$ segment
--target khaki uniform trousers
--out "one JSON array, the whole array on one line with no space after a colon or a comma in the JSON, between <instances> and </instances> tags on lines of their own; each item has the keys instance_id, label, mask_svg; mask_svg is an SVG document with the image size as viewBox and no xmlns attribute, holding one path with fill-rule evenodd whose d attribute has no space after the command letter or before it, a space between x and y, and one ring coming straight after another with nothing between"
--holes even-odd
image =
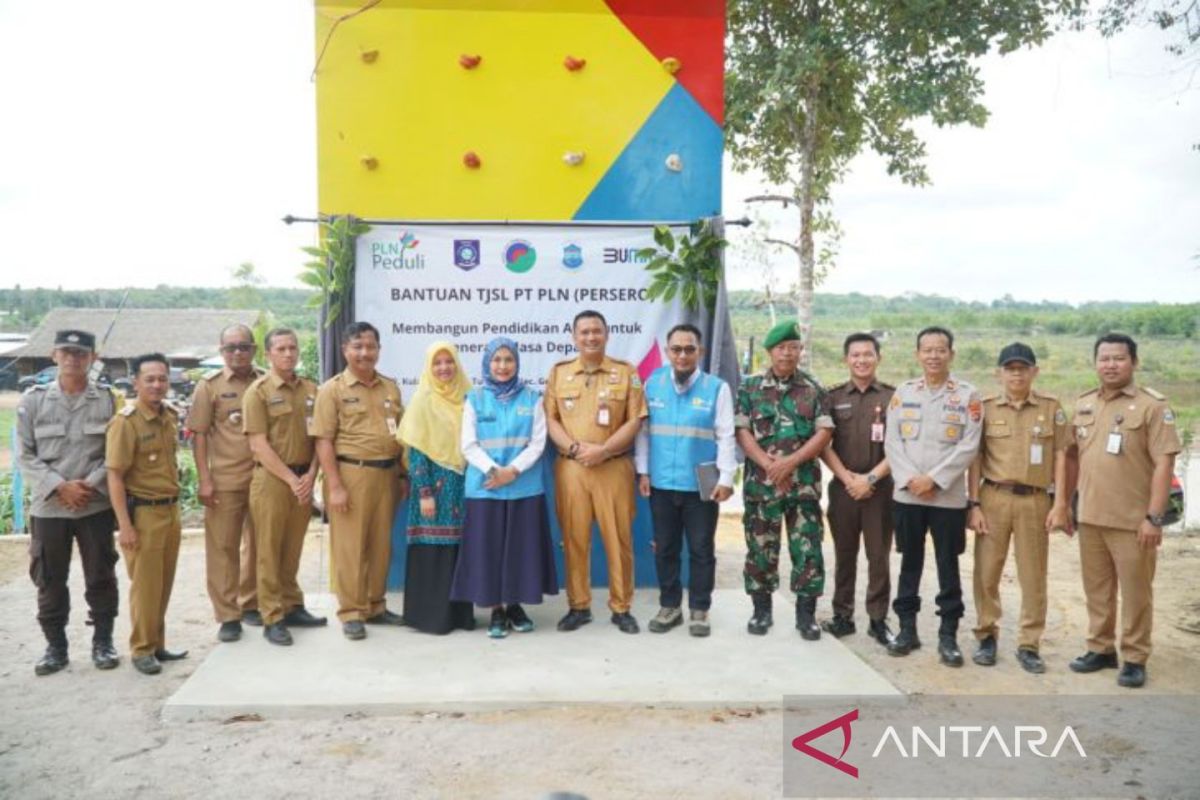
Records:
<instances>
[{"instance_id":1,"label":"khaki uniform trousers","mask_svg":"<svg viewBox=\"0 0 1200 800\"><path fill-rule=\"evenodd\" d=\"M1152 585L1156 568L1157 548L1139 546L1135 531L1080 524L1079 531L1081 569L1089 619L1088 650L1100 653L1116 652L1117 591L1121 593L1121 631L1120 654L1122 660L1144 665L1151 654L1151 640L1153 617L1153 598Z\"/></svg>"},{"instance_id":2,"label":"khaki uniform trousers","mask_svg":"<svg viewBox=\"0 0 1200 800\"><path fill-rule=\"evenodd\" d=\"M591 606L590 567L591 528L593 521L598 522L609 570L609 608L615 613L628 612L631 606L634 586L633 577L632 526L636 508L634 496L634 467L631 458L619 457L590 468L560 456L555 463L556 510L563 536L567 577L566 586L570 609L584 609Z\"/></svg>"},{"instance_id":3,"label":"khaki uniform trousers","mask_svg":"<svg viewBox=\"0 0 1200 800\"><path fill-rule=\"evenodd\" d=\"M156 650L165 649L165 617L173 586L181 541L181 524L178 504L162 506L139 506L134 509L132 521L138 533L138 546L134 549L123 549L130 584L129 591L131 622L130 650L133 658L154 654Z\"/></svg>"},{"instance_id":4,"label":"khaki uniform trousers","mask_svg":"<svg viewBox=\"0 0 1200 800\"><path fill-rule=\"evenodd\" d=\"M986 519L989 531L987 535L975 534L974 569L973 581L977 620L974 632L978 640L998 636L998 623L1002 613L999 587L1011 541L1015 556L1017 576L1021 591L1021 605L1018 630L1018 648L1038 651L1046 620L1047 602L1048 537L1045 527L1045 521L1052 504L1050 496L1043 491L1028 495L1017 495L984 483L980 495L981 509Z\"/></svg>"},{"instance_id":5,"label":"khaki uniform trousers","mask_svg":"<svg viewBox=\"0 0 1200 800\"><path fill-rule=\"evenodd\" d=\"M259 609L266 625L278 623L291 610L304 605L304 598L297 579L305 536L311 515L311 503L299 504L288 485L261 467L256 467L250 487L250 511L256 538L256 567Z\"/></svg>"},{"instance_id":6,"label":"khaki uniform trousers","mask_svg":"<svg viewBox=\"0 0 1200 800\"><path fill-rule=\"evenodd\" d=\"M340 621L364 620L382 613L385 609L387 581L391 554L391 537L398 494L398 475L395 468L382 469L339 463L339 470L343 484L349 496L349 510L345 512L330 511L330 528L334 583L339 605L338 616Z\"/></svg>"},{"instance_id":7,"label":"khaki uniform trousers","mask_svg":"<svg viewBox=\"0 0 1200 800\"><path fill-rule=\"evenodd\" d=\"M255 566L255 535L253 522L249 513L249 489L238 491L214 491L216 507L205 507L205 529L207 587L217 623L240 620L244 611L255 610L258 606Z\"/></svg>"}]
</instances>

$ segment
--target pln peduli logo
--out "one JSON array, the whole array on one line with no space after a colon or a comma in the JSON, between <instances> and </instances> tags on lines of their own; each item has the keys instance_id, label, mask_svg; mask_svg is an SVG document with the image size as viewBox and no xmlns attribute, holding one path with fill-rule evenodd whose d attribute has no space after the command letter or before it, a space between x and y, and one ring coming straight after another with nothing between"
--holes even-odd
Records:
<instances>
[{"instance_id":1,"label":"pln peduli logo","mask_svg":"<svg viewBox=\"0 0 1200 800\"><path fill-rule=\"evenodd\" d=\"M528 242L523 240L513 240L504 247L504 260L505 266L509 271L519 274L527 273L534 267L537 257L536 249Z\"/></svg>"},{"instance_id":2,"label":"pln peduli logo","mask_svg":"<svg viewBox=\"0 0 1200 800\"><path fill-rule=\"evenodd\" d=\"M371 243L371 260L373 269L396 270L422 270L426 268L425 255L416 252L420 243L413 234L407 231L401 231L396 239L392 240L375 241Z\"/></svg>"},{"instance_id":3,"label":"pln peduli logo","mask_svg":"<svg viewBox=\"0 0 1200 800\"><path fill-rule=\"evenodd\" d=\"M480 239L454 239L453 244L453 257L455 266L466 271L473 270L481 264L481 254Z\"/></svg>"},{"instance_id":4,"label":"pln peduli logo","mask_svg":"<svg viewBox=\"0 0 1200 800\"><path fill-rule=\"evenodd\" d=\"M576 271L582 267L583 263L583 255L582 248L578 245L574 243L569 243L564 246L562 262L563 267L571 271Z\"/></svg>"}]
</instances>

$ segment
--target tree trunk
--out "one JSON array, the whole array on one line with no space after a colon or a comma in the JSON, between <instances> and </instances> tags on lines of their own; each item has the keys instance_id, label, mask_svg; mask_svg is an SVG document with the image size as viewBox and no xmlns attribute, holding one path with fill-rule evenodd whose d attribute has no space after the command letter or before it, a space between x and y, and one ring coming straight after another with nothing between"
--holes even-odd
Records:
<instances>
[{"instance_id":1,"label":"tree trunk","mask_svg":"<svg viewBox=\"0 0 1200 800\"><path fill-rule=\"evenodd\" d=\"M799 202L799 238L798 243L799 271L797 306L797 317L802 333L804 348L800 367L808 370L811 366L812 351L810 334L813 324L813 303L815 264L813 226L813 217L815 201L814 173L817 142L817 119L819 95L819 74L814 70L808 76L805 91L800 147L801 161L800 181L796 192ZM807 13L810 25L814 28L820 23L820 13L818 0L808 0Z\"/></svg>"}]
</instances>

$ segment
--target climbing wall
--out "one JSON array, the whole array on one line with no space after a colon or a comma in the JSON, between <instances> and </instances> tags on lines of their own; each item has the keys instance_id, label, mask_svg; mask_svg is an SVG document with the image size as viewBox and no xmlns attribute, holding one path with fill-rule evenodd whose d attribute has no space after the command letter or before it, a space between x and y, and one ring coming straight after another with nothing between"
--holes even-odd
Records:
<instances>
[{"instance_id":1,"label":"climbing wall","mask_svg":"<svg viewBox=\"0 0 1200 800\"><path fill-rule=\"evenodd\" d=\"M720 213L721 180L724 1L718 0L383 0L377 3L316 2L316 67L320 212L374 218L425 220L689 220Z\"/></svg>"}]
</instances>

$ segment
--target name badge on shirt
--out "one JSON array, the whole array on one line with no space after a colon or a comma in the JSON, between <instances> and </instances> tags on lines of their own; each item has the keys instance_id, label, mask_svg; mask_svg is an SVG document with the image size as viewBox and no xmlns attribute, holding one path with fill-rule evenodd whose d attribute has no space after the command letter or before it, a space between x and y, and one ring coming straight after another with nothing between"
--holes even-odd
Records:
<instances>
[{"instance_id":1,"label":"name badge on shirt","mask_svg":"<svg viewBox=\"0 0 1200 800\"><path fill-rule=\"evenodd\" d=\"M388 416L386 421L388 429L390 435L395 436L397 432L398 428L397 422L394 417Z\"/></svg>"},{"instance_id":2,"label":"name badge on shirt","mask_svg":"<svg viewBox=\"0 0 1200 800\"><path fill-rule=\"evenodd\" d=\"M1122 440L1123 436L1120 432L1114 431L1108 435L1106 446L1106 453L1115 455L1120 454L1122 446Z\"/></svg>"},{"instance_id":3,"label":"name badge on shirt","mask_svg":"<svg viewBox=\"0 0 1200 800\"><path fill-rule=\"evenodd\" d=\"M306 435L311 437L315 436L314 429L314 419L311 415L305 417Z\"/></svg>"},{"instance_id":4,"label":"name badge on shirt","mask_svg":"<svg viewBox=\"0 0 1200 800\"><path fill-rule=\"evenodd\" d=\"M1032 443L1030 447L1030 464L1035 466L1043 464L1043 445L1040 443Z\"/></svg>"},{"instance_id":5,"label":"name badge on shirt","mask_svg":"<svg viewBox=\"0 0 1200 800\"><path fill-rule=\"evenodd\" d=\"M598 425L605 427L610 426L610 413L607 404L601 404L597 411L597 416L596 420Z\"/></svg>"},{"instance_id":6,"label":"name badge on shirt","mask_svg":"<svg viewBox=\"0 0 1200 800\"><path fill-rule=\"evenodd\" d=\"M870 438L871 442L879 443L884 441L885 427L883 423L874 423L871 425Z\"/></svg>"}]
</instances>

